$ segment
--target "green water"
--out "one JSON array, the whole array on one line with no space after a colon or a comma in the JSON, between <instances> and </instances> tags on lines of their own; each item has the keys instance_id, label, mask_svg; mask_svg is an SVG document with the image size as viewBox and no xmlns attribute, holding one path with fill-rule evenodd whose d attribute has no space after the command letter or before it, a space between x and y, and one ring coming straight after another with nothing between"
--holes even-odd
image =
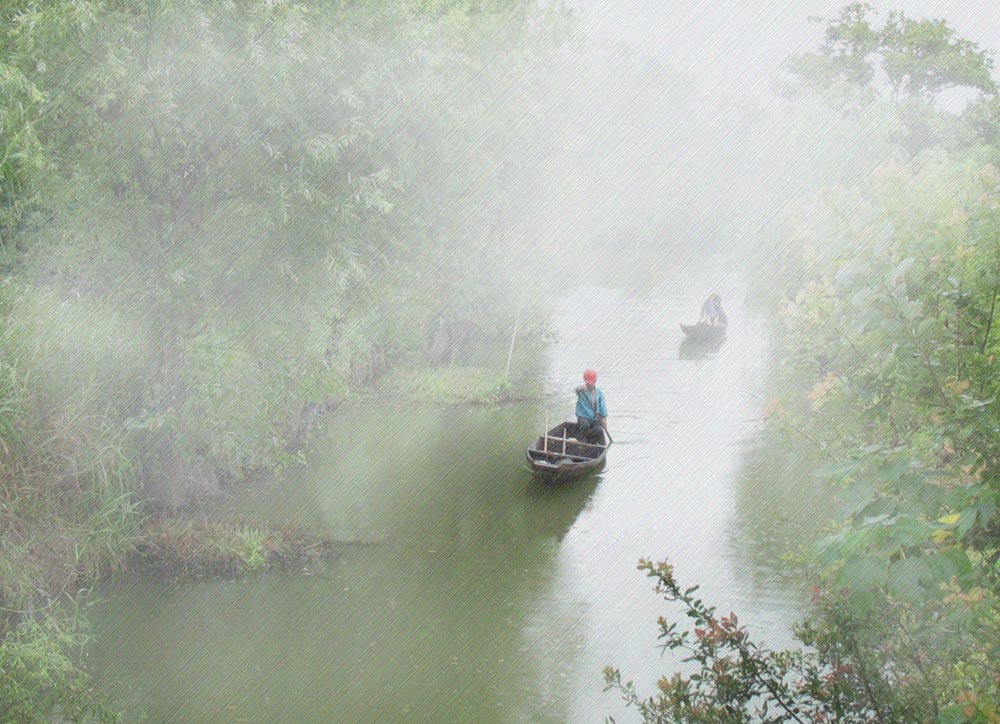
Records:
<instances>
[{"instance_id":1,"label":"green water","mask_svg":"<svg viewBox=\"0 0 1000 724\"><path fill-rule=\"evenodd\" d=\"M385 722L566 723L634 720L602 686L601 668L611 663L649 692L656 677L677 667L656 649L656 617L669 612L634 565L639 557L669 558L684 582L701 583L705 600L738 612L754 634L774 644L783 644L803 598L782 559L824 519L812 479L789 462L778 466L760 444L765 350L760 332L739 305L737 288L726 295L731 334L717 351L681 350L678 323L696 315L705 285L677 280L643 292L582 290L565 302L545 374L546 400L497 408L398 405L386 400L366 400L334 412L308 454L308 465L249 490L235 491L228 512L322 528L340 539L359 541L336 562L299 573L176 585L154 580L133 580L108 587L93 613L96 641L88 660L102 687L138 722ZM545 424L571 414L577 376L588 365L597 368L608 401L614 440L604 472L569 486L549 487L534 480L523 462L524 449Z\"/></svg>"}]
</instances>

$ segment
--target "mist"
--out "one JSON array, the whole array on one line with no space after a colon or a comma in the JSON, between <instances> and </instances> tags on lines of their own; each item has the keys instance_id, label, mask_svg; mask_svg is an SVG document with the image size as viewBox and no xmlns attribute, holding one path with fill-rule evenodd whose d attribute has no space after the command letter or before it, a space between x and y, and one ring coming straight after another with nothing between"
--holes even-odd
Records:
<instances>
[{"instance_id":1,"label":"mist","mask_svg":"<svg viewBox=\"0 0 1000 724\"><path fill-rule=\"evenodd\" d=\"M799 3L465 0L326 2L60 2L42 7L18 0L0 11L0 124L5 148L0 164L0 659L25 675L0 686L0 720L38 722L54 714L125 721L374 721L578 722L594 718L693 721L716 709L763 721L758 705L788 681L823 681L833 688L781 692L826 717L831 697L860 721L875 711L915 712L911 721L984 721L995 693L996 586L996 337L999 108L993 54L1000 45L1000 7L985 2ZM569 485L553 485L525 464L525 448L575 407L582 370L593 369L608 400L607 466ZM659 640L697 648L706 673L751 656L775 681L747 680L731 701L725 680L685 678L698 667L655 649ZM697 624L690 640L654 627L668 605ZM742 619L719 619L681 592L691 585ZM636 562L666 559L655 594ZM710 293L722 294L723 324L699 311ZM655 699L644 715L617 671Z\"/></svg>"}]
</instances>

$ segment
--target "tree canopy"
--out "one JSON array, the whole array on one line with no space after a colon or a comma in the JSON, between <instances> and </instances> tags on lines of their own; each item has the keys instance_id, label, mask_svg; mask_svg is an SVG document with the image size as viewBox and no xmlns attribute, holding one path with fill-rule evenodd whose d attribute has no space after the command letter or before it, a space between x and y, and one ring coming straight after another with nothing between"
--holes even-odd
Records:
<instances>
[{"instance_id":1,"label":"tree canopy","mask_svg":"<svg viewBox=\"0 0 1000 724\"><path fill-rule=\"evenodd\" d=\"M807 87L826 91L841 81L873 93L888 92L895 100L910 96L933 102L946 89L961 88L985 95L996 94L997 87L992 75L993 62L989 53L970 40L961 37L942 19L914 19L899 11L891 12L880 26L875 23L873 8L866 3L854 3L844 7L835 19L816 18L817 22L826 22L824 40L818 50L793 56L786 62L786 67L798 81Z\"/></svg>"}]
</instances>

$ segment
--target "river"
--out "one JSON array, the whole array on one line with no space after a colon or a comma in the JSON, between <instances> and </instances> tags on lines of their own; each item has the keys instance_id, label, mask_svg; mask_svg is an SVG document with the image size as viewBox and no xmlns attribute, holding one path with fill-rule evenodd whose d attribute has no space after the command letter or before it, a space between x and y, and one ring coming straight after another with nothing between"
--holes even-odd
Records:
<instances>
[{"instance_id":1,"label":"river","mask_svg":"<svg viewBox=\"0 0 1000 724\"><path fill-rule=\"evenodd\" d=\"M232 496L228 512L322 528L340 539L356 541L336 562L291 574L177 584L138 578L107 586L91 612L96 640L87 659L102 689L127 711L128 718L166 724L200 722L400 722L506 724L636 721L612 692L603 692L602 667L612 664L649 694L657 677L678 668L657 649L657 616L671 612L635 565L640 557L671 560L683 585L699 583L705 601L737 612L756 638L776 646L790 642L789 627L803 609L802 593L787 573L784 557L816 527L818 493L811 478L762 446L766 347L761 329L742 305L743 288L717 268L714 274L675 273L651 286L613 289L581 288L560 305L557 340L548 352L544 400L489 408L401 404L382 399L359 401L335 412L309 451L307 465ZM575 387L584 367L595 367L607 399L614 442L602 473L568 486L552 487L535 482L523 461L524 448L545 426L572 413ZM727 340L715 351L685 349L677 322L694 319L710 284L721 292L731 321Z\"/></svg>"}]
</instances>

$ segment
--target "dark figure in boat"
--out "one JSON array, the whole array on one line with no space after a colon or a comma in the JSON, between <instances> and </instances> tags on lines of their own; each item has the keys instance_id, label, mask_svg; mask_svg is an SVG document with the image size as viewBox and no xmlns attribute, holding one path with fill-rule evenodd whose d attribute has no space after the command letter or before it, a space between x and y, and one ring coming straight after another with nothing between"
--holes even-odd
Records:
<instances>
[{"instance_id":1,"label":"dark figure in boat","mask_svg":"<svg viewBox=\"0 0 1000 724\"><path fill-rule=\"evenodd\" d=\"M726 315L721 304L721 297L716 293L712 293L702 305L700 321L716 326L726 326L727 322Z\"/></svg>"},{"instance_id":2,"label":"dark figure in boat","mask_svg":"<svg viewBox=\"0 0 1000 724\"><path fill-rule=\"evenodd\" d=\"M607 427L607 409L606 402L603 392L596 386L597 372L592 369L588 369L583 372L584 385L577 387L575 391L577 395L576 415L577 419L576 434L577 439L583 442L603 444L603 432Z\"/></svg>"}]
</instances>

